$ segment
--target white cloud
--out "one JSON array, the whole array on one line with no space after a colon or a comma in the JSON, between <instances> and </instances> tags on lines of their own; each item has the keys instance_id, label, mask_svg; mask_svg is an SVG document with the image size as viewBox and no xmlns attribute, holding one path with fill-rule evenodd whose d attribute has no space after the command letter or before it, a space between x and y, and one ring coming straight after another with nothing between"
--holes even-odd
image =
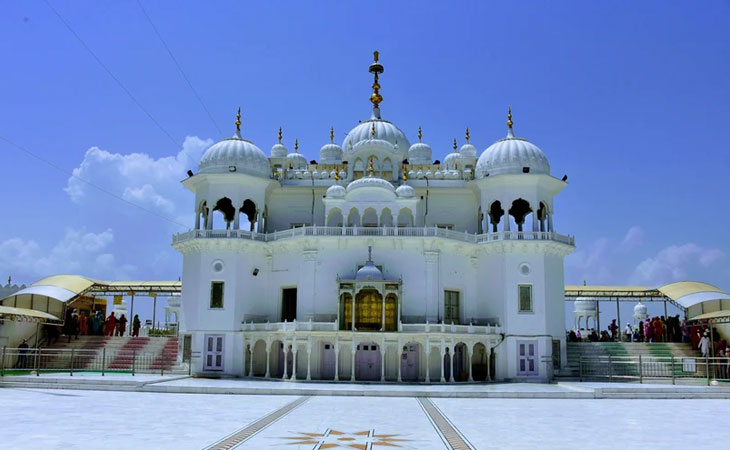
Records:
<instances>
[{"instance_id":1,"label":"white cloud","mask_svg":"<svg viewBox=\"0 0 730 450\"><path fill-rule=\"evenodd\" d=\"M725 255L721 250L701 247L693 243L689 243L681 245L671 245L661 250L654 256L645 259L638 264L631 277L633 283L653 285L663 284L687 278L689 273L712 267L724 259Z\"/></svg>"},{"instance_id":2,"label":"white cloud","mask_svg":"<svg viewBox=\"0 0 730 450\"><path fill-rule=\"evenodd\" d=\"M65 235L50 250L42 248L35 240L26 240L19 238L11 238L0 243L0 266L6 269L15 278L31 282L46 276L60 273L77 274L93 277L111 279L129 278L129 274L136 270L136 266L130 265L118 264L110 249L114 241L114 234L111 228L99 233L88 232L84 229L67 229Z\"/></svg>"},{"instance_id":3,"label":"white cloud","mask_svg":"<svg viewBox=\"0 0 730 450\"><path fill-rule=\"evenodd\" d=\"M566 270L566 283L581 283L585 281L589 284L609 284L615 282L613 267L615 263L612 256L614 248L612 240L607 237L601 237L584 248L580 248L566 258L565 262Z\"/></svg>"},{"instance_id":4,"label":"white cloud","mask_svg":"<svg viewBox=\"0 0 730 450\"><path fill-rule=\"evenodd\" d=\"M642 227L638 226L632 226L627 232L624 238L621 243L621 250L625 251L629 251L634 249L643 245L645 232Z\"/></svg>"}]
</instances>

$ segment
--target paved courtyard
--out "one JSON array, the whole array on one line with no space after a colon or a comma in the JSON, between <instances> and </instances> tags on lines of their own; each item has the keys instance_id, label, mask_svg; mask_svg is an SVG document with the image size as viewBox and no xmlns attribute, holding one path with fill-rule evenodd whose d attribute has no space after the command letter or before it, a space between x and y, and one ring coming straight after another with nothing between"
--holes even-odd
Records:
<instances>
[{"instance_id":1,"label":"paved courtyard","mask_svg":"<svg viewBox=\"0 0 730 450\"><path fill-rule=\"evenodd\" d=\"M182 394L104 391L0 388L0 419L3 429L2 448L25 449L78 449L101 448L128 449L196 449L213 448L317 450L322 449L439 449L462 448L487 449L559 449L588 446L593 449L640 448L671 448L686 444L696 448L710 448L730 437L727 425L730 400L652 400L415 398Z\"/></svg>"}]
</instances>

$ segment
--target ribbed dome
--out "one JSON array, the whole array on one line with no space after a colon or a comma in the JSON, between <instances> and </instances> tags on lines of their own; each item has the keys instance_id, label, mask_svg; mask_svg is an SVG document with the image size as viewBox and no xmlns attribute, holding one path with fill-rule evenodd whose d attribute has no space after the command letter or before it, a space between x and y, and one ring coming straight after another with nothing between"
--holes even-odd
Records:
<instances>
[{"instance_id":1,"label":"ribbed dome","mask_svg":"<svg viewBox=\"0 0 730 450\"><path fill-rule=\"evenodd\" d=\"M507 137L494 143L481 154L476 166L476 177L480 178L502 174L522 174L524 167L529 167L529 174L549 174L550 170L549 163L545 154L537 146L522 138L514 137L511 128Z\"/></svg>"},{"instance_id":2,"label":"ribbed dome","mask_svg":"<svg viewBox=\"0 0 730 450\"><path fill-rule=\"evenodd\" d=\"M401 130L391 123L385 120L372 118L359 124L349 132L343 142L342 147L346 153L351 153L352 149L358 142L369 139L373 137L387 141L394 145L398 144L398 150L402 157L406 158L410 143L405 135ZM371 136L372 124L375 123L375 136Z\"/></svg>"},{"instance_id":3,"label":"ribbed dome","mask_svg":"<svg viewBox=\"0 0 730 450\"><path fill-rule=\"evenodd\" d=\"M476 158L477 156L477 150L475 146L468 142L461 146L459 153L460 153L462 158Z\"/></svg>"},{"instance_id":4,"label":"ribbed dome","mask_svg":"<svg viewBox=\"0 0 730 450\"><path fill-rule=\"evenodd\" d=\"M301 154L297 152L287 154L287 159L295 169L300 168L306 168L308 163L305 157Z\"/></svg>"},{"instance_id":5,"label":"ribbed dome","mask_svg":"<svg viewBox=\"0 0 730 450\"><path fill-rule=\"evenodd\" d=\"M367 261L365 265L357 271L355 278L357 280L383 280L384 277L381 271L376 267L372 261Z\"/></svg>"},{"instance_id":6,"label":"ribbed dome","mask_svg":"<svg viewBox=\"0 0 730 450\"><path fill-rule=\"evenodd\" d=\"M413 187L404 184L404 185L399 186L395 191L397 196L403 198L410 198L414 197L414 191Z\"/></svg>"},{"instance_id":7,"label":"ribbed dome","mask_svg":"<svg viewBox=\"0 0 730 450\"><path fill-rule=\"evenodd\" d=\"M262 150L259 149L255 144L236 135L230 138L224 139L210 147L203 155L198 166L199 173L225 173L229 172L232 165L236 168L236 172L269 178L271 175L271 167L268 159Z\"/></svg>"},{"instance_id":8,"label":"ribbed dome","mask_svg":"<svg viewBox=\"0 0 730 450\"><path fill-rule=\"evenodd\" d=\"M588 297L577 297L574 303L574 311L596 311L597 306L597 302L595 299Z\"/></svg>"},{"instance_id":9,"label":"ribbed dome","mask_svg":"<svg viewBox=\"0 0 730 450\"><path fill-rule=\"evenodd\" d=\"M343 150L340 146L334 143L329 143L320 148L320 162L324 162L331 163L336 162L338 163L342 161Z\"/></svg>"},{"instance_id":10,"label":"ribbed dome","mask_svg":"<svg viewBox=\"0 0 730 450\"><path fill-rule=\"evenodd\" d=\"M270 153L272 158L284 158L288 155L288 150L284 145L279 142L279 143L275 144L271 149L271 153Z\"/></svg>"},{"instance_id":11,"label":"ribbed dome","mask_svg":"<svg viewBox=\"0 0 730 450\"><path fill-rule=\"evenodd\" d=\"M638 303L634 308L634 315L640 316L643 315L647 315L647 306L641 303Z\"/></svg>"},{"instance_id":12,"label":"ribbed dome","mask_svg":"<svg viewBox=\"0 0 730 450\"><path fill-rule=\"evenodd\" d=\"M326 197L329 198L344 198L346 191L344 187L340 185L332 185L327 189L326 193Z\"/></svg>"},{"instance_id":13,"label":"ribbed dome","mask_svg":"<svg viewBox=\"0 0 730 450\"><path fill-rule=\"evenodd\" d=\"M360 188L368 187L375 188L381 188L386 189L394 193L395 189L391 183L383 179L376 177L369 176L358 179L352 182L348 185L346 190L348 193Z\"/></svg>"},{"instance_id":14,"label":"ribbed dome","mask_svg":"<svg viewBox=\"0 0 730 450\"><path fill-rule=\"evenodd\" d=\"M426 165L431 163L432 159L432 151L431 147L427 144L419 141L410 146L408 153L408 161L410 165Z\"/></svg>"},{"instance_id":15,"label":"ribbed dome","mask_svg":"<svg viewBox=\"0 0 730 450\"><path fill-rule=\"evenodd\" d=\"M444 159L443 164L449 169L454 169L456 168L456 164L461 161L461 154L455 151L446 156Z\"/></svg>"}]
</instances>

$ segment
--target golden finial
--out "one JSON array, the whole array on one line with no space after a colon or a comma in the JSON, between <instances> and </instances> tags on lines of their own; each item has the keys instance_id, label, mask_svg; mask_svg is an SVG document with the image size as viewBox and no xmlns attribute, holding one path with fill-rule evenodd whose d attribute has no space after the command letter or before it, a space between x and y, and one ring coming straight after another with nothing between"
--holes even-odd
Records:
<instances>
[{"instance_id":1,"label":"golden finial","mask_svg":"<svg viewBox=\"0 0 730 450\"><path fill-rule=\"evenodd\" d=\"M374 108L379 108L379 103L382 102L383 98L379 93L380 86L379 81L379 74L383 74L384 70L383 66L379 62L379 53L376 49L373 54L374 56L374 63L370 65L369 70L370 73L374 74L374 81L372 86L373 92L370 97L370 101L374 104Z\"/></svg>"},{"instance_id":2,"label":"golden finial","mask_svg":"<svg viewBox=\"0 0 730 450\"><path fill-rule=\"evenodd\" d=\"M373 156L372 155L369 159L369 163L368 172L371 177L375 170L374 167Z\"/></svg>"},{"instance_id":3,"label":"golden finial","mask_svg":"<svg viewBox=\"0 0 730 450\"><path fill-rule=\"evenodd\" d=\"M470 138L470 134L468 126L466 129L465 136L466 142L469 143Z\"/></svg>"},{"instance_id":4,"label":"golden finial","mask_svg":"<svg viewBox=\"0 0 730 450\"><path fill-rule=\"evenodd\" d=\"M335 168L335 174L334 179L337 181L341 180L340 179L339 175L339 171Z\"/></svg>"},{"instance_id":5,"label":"golden finial","mask_svg":"<svg viewBox=\"0 0 730 450\"><path fill-rule=\"evenodd\" d=\"M408 180L407 173L405 166L404 166L403 171L403 175L402 179L404 183L405 182Z\"/></svg>"},{"instance_id":6,"label":"golden finial","mask_svg":"<svg viewBox=\"0 0 730 450\"><path fill-rule=\"evenodd\" d=\"M375 137L376 133L375 121L371 125L371 136Z\"/></svg>"},{"instance_id":7,"label":"golden finial","mask_svg":"<svg viewBox=\"0 0 730 450\"><path fill-rule=\"evenodd\" d=\"M419 142L421 141L422 137L422 128L420 125L418 128L418 136Z\"/></svg>"},{"instance_id":8,"label":"golden finial","mask_svg":"<svg viewBox=\"0 0 730 450\"><path fill-rule=\"evenodd\" d=\"M334 131L333 127L331 127L330 132L330 136L331 142L334 142Z\"/></svg>"},{"instance_id":9,"label":"golden finial","mask_svg":"<svg viewBox=\"0 0 730 450\"><path fill-rule=\"evenodd\" d=\"M511 106L508 106L508 119L507 124L510 130L512 129L513 125L511 109Z\"/></svg>"},{"instance_id":10,"label":"golden finial","mask_svg":"<svg viewBox=\"0 0 730 450\"><path fill-rule=\"evenodd\" d=\"M278 141L280 145L283 137L282 130L282 129L283 128L279 127L278 134Z\"/></svg>"},{"instance_id":11,"label":"golden finial","mask_svg":"<svg viewBox=\"0 0 730 450\"><path fill-rule=\"evenodd\" d=\"M295 144L294 148L295 150L295 154L298 150L298 139L295 139Z\"/></svg>"},{"instance_id":12,"label":"golden finial","mask_svg":"<svg viewBox=\"0 0 730 450\"><path fill-rule=\"evenodd\" d=\"M236 131L240 133L240 127L242 123L240 119L241 119L241 109L239 106L238 110L236 118L237 118L236 122L235 123L236 127Z\"/></svg>"},{"instance_id":13,"label":"golden finial","mask_svg":"<svg viewBox=\"0 0 730 450\"><path fill-rule=\"evenodd\" d=\"M457 148L457 141L455 138L453 141L453 149L456 150Z\"/></svg>"}]
</instances>

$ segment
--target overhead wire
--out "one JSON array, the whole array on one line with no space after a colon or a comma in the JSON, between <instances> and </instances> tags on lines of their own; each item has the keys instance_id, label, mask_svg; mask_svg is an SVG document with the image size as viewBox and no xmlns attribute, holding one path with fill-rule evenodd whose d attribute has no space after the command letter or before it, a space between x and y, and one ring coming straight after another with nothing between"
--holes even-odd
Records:
<instances>
[{"instance_id":1,"label":"overhead wire","mask_svg":"<svg viewBox=\"0 0 730 450\"><path fill-rule=\"evenodd\" d=\"M206 113L220 136L222 132L210 111L209 111L201 97L186 74L164 39L140 1L137 0L137 4L150 24L153 30L165 49L179 71L181 75Z\"/></svg>"}]
</instances>

